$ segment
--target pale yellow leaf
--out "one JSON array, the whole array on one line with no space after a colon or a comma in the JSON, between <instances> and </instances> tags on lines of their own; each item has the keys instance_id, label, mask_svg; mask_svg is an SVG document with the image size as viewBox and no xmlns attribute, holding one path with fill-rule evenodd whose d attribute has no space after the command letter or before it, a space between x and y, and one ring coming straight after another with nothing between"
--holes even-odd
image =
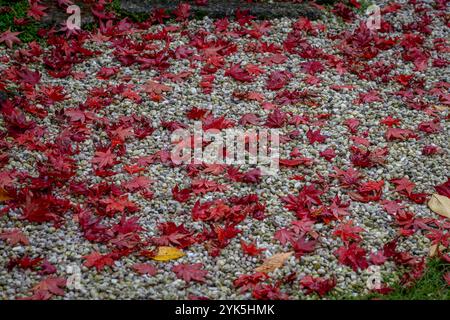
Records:
<instances>
[{"instance_id":1,"label":"pale yellow leaf","mask_svg":"<svg viewBox=\"0 0 450 320\"><path fill-rule=\"evenodd\" d=\"M291 252L281 253L275 254L272 256L264 260L263 264L255 269L256 272L261 272L268 273L273 271L281 267L286 261L294 252L292 250Z\"/></svg>"},{"instance_id":2,"label":"pale yellow leaf","mask_svg":"<svg viewBox=\"0 0 450 320\"><path fill-rule=\"evenodd\" d=\"M185 255L182 250L178 249L179 248L164 246L162 246L157 249L157 252L155 256L151 257L153 260L160 261L165 261L174 260L179 258Z\"/></svg>"},{"instance_id":3,"label":"pale yellow leaf","mask_svg":"<svg viewBox=\"0 0 450 320\"><path fill-rule=\"evenodd\" d=\"M433 194L431 198L428 203L429 208L434 212L445 217L450 218L450 198L437 194Z\"/></svg>"},{"instance_id":4,"label":"pale yellow leaf","mask_svg":"<svg viewBox=\"0 0 450 320\"><path fill-rule=\"evenodd\" d=\"M439 251L438 250L437 244L434 244L430 246L429 253L429 257L433 257L437 255L439 253L437 252L441 252L446 249L446 247L442 245L439 246Z\"/></svg>"},{"instance_id":5,"label":"pale yellow leaf","mask_svg":"<svg viewBox=\"0 0 450 320\"><path fill-rule=\"evenodd\" d=\"M437 244L434 244L430 246L429 253L429 257L434 257L436 255L437 251Z\"/></svg>"}]
</instances>

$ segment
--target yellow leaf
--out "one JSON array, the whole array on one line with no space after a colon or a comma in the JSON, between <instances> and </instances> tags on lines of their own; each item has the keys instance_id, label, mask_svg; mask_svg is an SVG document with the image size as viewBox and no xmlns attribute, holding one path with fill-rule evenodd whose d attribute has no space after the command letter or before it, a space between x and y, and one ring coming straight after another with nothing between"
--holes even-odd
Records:
<instances>
[{"instance_id":1,"label":"yellow leaf","mask_svg":"<svg viewBox=\"0 0 450 320\"><path fill-rule=\"evenodd\" d=\"M177 259L185 255L180 249L174 247L162 246L158 248L156 255L152 257L153 260L160 261L167 261Z\"/></svg>"},{"instance_id":2,"label":"yellow leaf","mask_svg":"<svg viewBox=\"0 0 450 320\"><path fill-rule=\"evenodd\" d=\"M273 271L281 267L285 262L293 253L293 251L290 251L290 252L274 254L274 255L264 260L263 264L255 269L256 272L261 272L268 273Z\"/></svg>"},{"instance_id":3,"label":"yellow leaf","mask_svg":"<svg viewBox=\"0 0 450 320\"><path fill-rule=\"evenodd\" d=\"M433 107L439 111L444 111L448 109L448 106L442 105L434 105Z\"/></svg>"},{"instance_id":4,"label":"yellow leaf","mask_svg":"<svg viewBox=\"0 0 450 320\"><path fill-rule=\"evenodd\" d=\"M441 252L446 249L446 247L442 245L439 246L439 251L437 244L434 244L430 246L429 253L429 257L433 257L437 256L438 253Z\"/></svg>"},{"instance_id":5,"label":"yellow leaf","mask_svg":"<svg viewBox=\"0 0 450 320\"><path fill-rule=\"evenodd\" d=\"M437 244L433 244L435 245L430 246L429 253L429 257L434 257L436 255L437 251Z\"/></svg>"},{"instance_id":6,"label":"yellow leaf","mask_svg":"<svg viewBox=\"0 0 450 320\"><path fill-rule=\"evenodd\" d=\"M431 198L428 203L429 208L434 212L445 217L450 218L450 198L437 194L433 194Z\"/></svg>"},{"instance_id":7,"label":"yellow leaf","mask_svg":"<svg viewBox=\"0 0 450 320\"><path fill-rule=\"evenodd\" d=\"M13 199L8 195L6 191L2 189L0 189L0 202L4 202L5 201Z\"/></svg>"}]
</instances>

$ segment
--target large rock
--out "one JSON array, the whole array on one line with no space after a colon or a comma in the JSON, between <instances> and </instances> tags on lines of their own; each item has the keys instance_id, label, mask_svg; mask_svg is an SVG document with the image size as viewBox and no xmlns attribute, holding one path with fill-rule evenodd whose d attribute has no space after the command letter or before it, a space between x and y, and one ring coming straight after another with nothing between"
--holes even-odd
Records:
<instances>
[{"instance_id":1,"label":"large rock","mask_svg":"<svg viewBox=\"0 0 450 320\"><path fill-rule=\"evenodd\" d=\"M42 0L41 3L48 8L44 11L47 15L43 17L41 22L45 26L57 25L59 27L69 18L70 14L66 13L64 9L59 7L55 0ZM83 25L94 22L94 18L92 15L91 10L92 4L83 2L79 0L71 1L80 7L81 24Z\"/></svg>"},{"instance_id":2,"label":"large rock","mask_svg":"<svg viewBox=\"0 0 450 320\"><path fill-rule=\"evenodd\" d=\"M209 0L207 5L203 6L199 6L190 0L191 10L193 17L199 17L208 16L212 18L218 18L228 16L234 16L237 9L245 10L249 10L251 15L261 18L294 17L305 16L312 20L318 19L321 15L320 10L306 3L300 3L278 2L274 3L264 2L257 2L249 3L244 0ZM121 0L121 8L122 12L132 14L142 14L149 13L155 8L163 8L167 10L173 10L182 2L188 2L190 1L171 0Z\"/></svg>"},{"instance_id":3,"label":"large rock","mask_svg":"<svg viewBox=\"0 0 450 320\"><path fill-rule=\"evenodd\" d=\"M201 6L195 5L194 1L180 0L120 0L120 9L119 16L142 14L150 14L154 8L163 8L169 11L175 9L181 2L186 2L191 4L192 18L200 18L207 16L214 18L218 18L228 16L234 16L237 9L245 10L249 10L251 14L259 18L294 17L305 16L312 20L318 19L321 15L320 10L315 7L305 3L276 2L272 3L266 2L259 2L249 3L244 0L209 0L207 6ZM48 8L46 10L47 15L43 17L41 22L45 26L55 25L59 26L67 20L69 15L65 10L59 7L55 0L42 0L41 3ZM81 1L83 0L73 0L72 2L80 7L81 18L82 26L95 21L91 12L92 3Z\"/></svg>"},{"instance_id":4,"label":"large rock","mask_svg":"<svg viewBox=\"0 0 450 320\"><path fill-rule=\"evenodd\" d=\"M0 91L0 105L5 101L7 100L7 96L6 93L5 93L2 91Z\"/></svg>"}]
</instances>

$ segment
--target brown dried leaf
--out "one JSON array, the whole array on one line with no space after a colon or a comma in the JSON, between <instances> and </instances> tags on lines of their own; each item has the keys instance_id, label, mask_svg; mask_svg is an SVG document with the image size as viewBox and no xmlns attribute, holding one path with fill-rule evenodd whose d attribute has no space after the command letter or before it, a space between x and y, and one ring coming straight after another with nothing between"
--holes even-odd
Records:
<instances>
[{"instance_id":1,"label":"brown dried leaf","mask_svg":"<svg viewBox=\"0 0 450 320\"><path fill-rule=\"evenodd\" d=\"M286 260L295 252L291 251L289 252L276 254L264 260L263 264L255 269L255 272L259 272L268 273L273 271L281 267L286 261Z\"/></svg>"},{"instance_id":2,"label":"brown dried leaf","mask_svg":"<svg viewBox=\"0 0 450 320\"><path fill-rule=\"evenodd\" d=\"M0 188L0 202L4 202L5 201L10 200L12 199L5 190Z\"/></svg>"}]
</instances>

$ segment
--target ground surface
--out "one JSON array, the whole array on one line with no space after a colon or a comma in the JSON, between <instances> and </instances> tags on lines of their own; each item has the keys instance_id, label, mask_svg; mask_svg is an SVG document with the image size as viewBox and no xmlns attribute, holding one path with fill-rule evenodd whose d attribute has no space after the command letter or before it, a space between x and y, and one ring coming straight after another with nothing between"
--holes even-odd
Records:
<instances>
[{"instance_id":1,"label":"ground surface","mask_svg":"<svg viewBox=\"0 0 450 320\"><path fill-rule=\"evenodd\" d=\"M2 92L1 142L0 299L24 298L107 299L179 299L190 298L231 299L308 299L364 296L371 292L387 293L392 285L407 287L422 276L430 249L446 264L450 223L429 209L426 202L434 192L450 198L448 59L449 13L445 1L382 2L382 29L369 31L361 9L338 6L331 12L325 8L323 20L311 22L304 18L258 21L241 14L237 20L184 20L185 10L179 9L178 21L170 20L162 24L118 22L98 8L96 16L102 20L102 29L75 34L41 33L41 44L0 41L0 88ZM193 129L194 121L201 121L204 128L278 128L282 134L280 171L275 176L264 176L252 165L176 165L170 158L172 132L179 128ZM176 259L160 255L162 245L184 255ZM276 256L279 266L258 269L266 258ZM445 279L440 278L442 297L448 296ZM380 279L380 286L368 286L369 279Z\"/></svg>"}]
</instances>

